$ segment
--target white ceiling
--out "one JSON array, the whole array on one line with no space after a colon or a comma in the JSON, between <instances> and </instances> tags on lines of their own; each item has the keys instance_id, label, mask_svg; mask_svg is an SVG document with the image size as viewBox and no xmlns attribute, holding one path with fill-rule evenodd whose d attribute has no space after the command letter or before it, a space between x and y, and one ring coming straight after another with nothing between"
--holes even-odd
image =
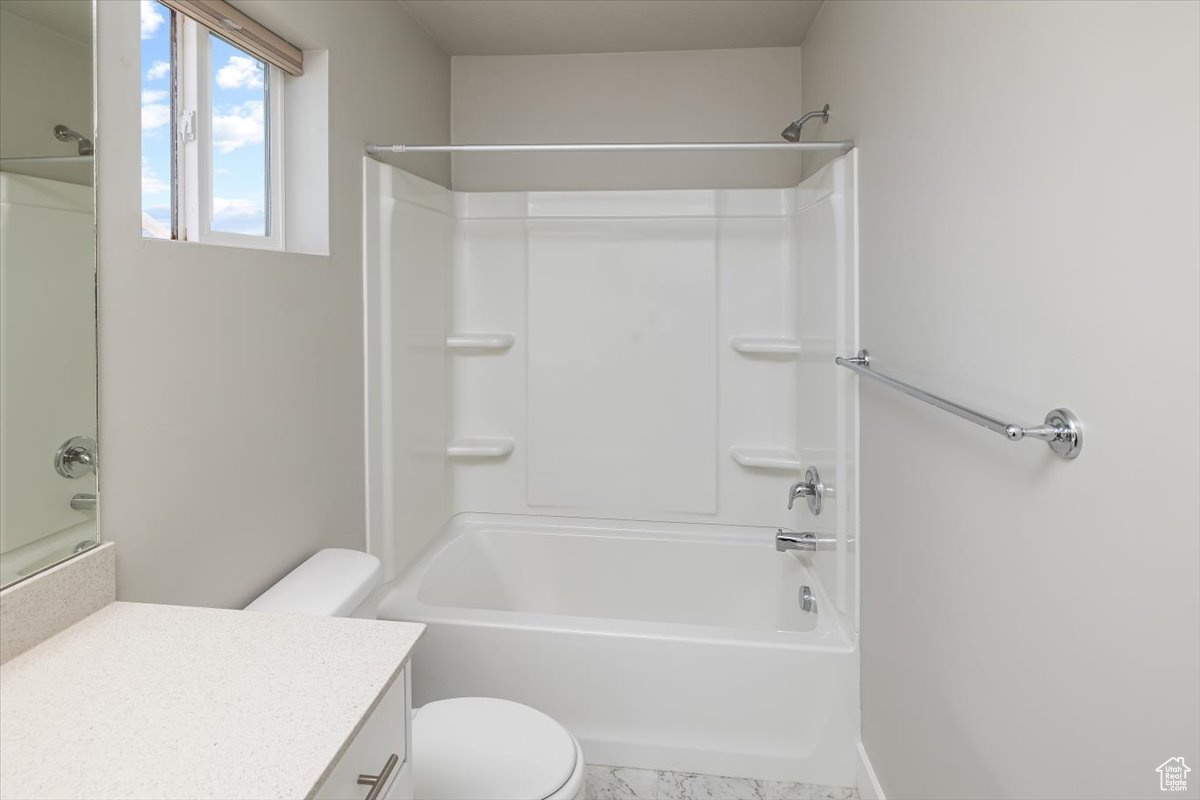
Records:
<instances>
[{"instance_id":1,"label":"white ceiling","mask_svg":"<svg viewBox=\"0 0 1200 800\"><path fill-rule=\"evenodd\" d=\"M73 40L90 45L92 40L91 23L91 3L75 0L0 0L0 10L8 12L55 31Z\"/></svg>"},{"instance_id":2,"label":"white ceiling","mask_svg":"<svg viewBox=\"0 0 1200 800\"><path fill-rule=\"evenodd\" d=\"M399 0L449 55L520 55L799 46L824 0Z\"/></svg>"}]
</instances>

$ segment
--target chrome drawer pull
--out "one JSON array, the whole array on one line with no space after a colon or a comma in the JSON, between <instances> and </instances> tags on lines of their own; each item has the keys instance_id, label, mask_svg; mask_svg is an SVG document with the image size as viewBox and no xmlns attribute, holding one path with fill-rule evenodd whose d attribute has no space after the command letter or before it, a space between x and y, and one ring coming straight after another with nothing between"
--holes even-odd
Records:
<instances>
[{"instance_id":1,"label":"chrome drawer pull","mask_svg":"<svg viewBox=\"0 0 1200 800\"><path fill-rule=\"evenodd\" d=\"M371 775L359 774L357 781L357 785L372 786L370 792L366 795L365 800L377 800L381 797L391 775L399 762L399 756L393 753L388 758L381 772L377 775Z\"/></svg>"}]
</instances>

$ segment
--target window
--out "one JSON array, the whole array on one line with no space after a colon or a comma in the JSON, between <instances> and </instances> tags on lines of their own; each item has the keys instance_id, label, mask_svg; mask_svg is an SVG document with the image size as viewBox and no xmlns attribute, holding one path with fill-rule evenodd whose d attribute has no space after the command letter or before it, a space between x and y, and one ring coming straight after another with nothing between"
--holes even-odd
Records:
<instances>
[{"instance_id":1,"label":"window","mask_svg":"<svg viewBox=\"0 0 1200 800\"><path fill-rule=\"evenodd\" d=\"M174 162L173 133L173 96L174 76L170 11L157 2L143 0L141 6L141 144L142 236L157 238L173 238L175 227L172 196Z\"/></svg>"},{"instance_id":2,"label":"window","mask_svg":"<svg viewBox=\"0 0 1200 800\"><path fill-rule=\"evenodd\" d=\"M282 71L185 15L155 0L141 0L142 72L142 226L144 236L248 247L282 248Z\"/></svg>"},{"instance_id":3,"label":"window","mask_svg":"<svg viewBox=\"0 0 1200 800\"><path fill-rule=\"evenodd\" d=\"M212 191L209 199L209 226L212 231L269 237L271 230L269 209L271 204L269 115L270 99L269 83L272 72L268 65L250 56L211 32L208 36L211 79L209 101L205 105L211 112L210 121L212 134L210 146Z\"/></svg>"}]
</instances>

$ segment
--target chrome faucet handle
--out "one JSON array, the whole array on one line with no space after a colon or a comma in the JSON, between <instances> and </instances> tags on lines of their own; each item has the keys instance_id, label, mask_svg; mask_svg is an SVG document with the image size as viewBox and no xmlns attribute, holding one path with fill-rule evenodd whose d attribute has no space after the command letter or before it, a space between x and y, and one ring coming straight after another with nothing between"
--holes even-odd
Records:
<instances>
[{"instance_id":1,"label":"chrome faucet handle","mask_svg":"<svg viewBox=\"0 0 1200 800\"><path fill-rule=\"evenodd\" d=\"M807 483L802 481L794 484L789 489L788 507L789 511L793 509L795 499L799 497L806 496L811 492Z\"/></svg>"},{"instance_id":2,"label":"chrome faucet handle","mask_svg":"<svg viewBox=\"0 0 1200 800\"><path fill-rule=\"evenodd\" d=\"M57 473L63 477L73 479L85 476L88 472L96 473L98 468L98 447L95 439L87 436L75 436L63 443L57 451L54 458L54 466Z\"/></svg>"},{"instance_id":3,"label":"chrome faucet handle","mask_svg":"<svg viewBox=\"0 0 1200 800\"><path fill-rule=\"evenodd\" d=\"M822 509L822 503L826 488L822 482L818 469L814 466L810 466L806 471L804 480L799 481L790 487L788 499L788 510L793 509L794 501L800 497L806 497L810 512L818 516Z\"/></svg>"}]
</instances>

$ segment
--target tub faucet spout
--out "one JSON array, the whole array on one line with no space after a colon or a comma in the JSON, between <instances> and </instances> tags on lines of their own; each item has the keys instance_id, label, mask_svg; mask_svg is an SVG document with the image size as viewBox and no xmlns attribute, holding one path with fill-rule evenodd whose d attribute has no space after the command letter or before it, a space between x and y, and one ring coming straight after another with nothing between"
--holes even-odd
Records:
<instances>
[{"instance_id":1,"label":"tub faucet spout","mask_svg":"<svg viewBox=\"0 0 1200 800\"><path fill-rule=\"evenodd\" d=\"M776 530L775 541L775 547L778 552L794 551L809 552L815 552L819 549L831 546L836 546L836 538L820 537L811 532L799 532L787 531L780 528Z\"/></svg>"}]
</instances>

